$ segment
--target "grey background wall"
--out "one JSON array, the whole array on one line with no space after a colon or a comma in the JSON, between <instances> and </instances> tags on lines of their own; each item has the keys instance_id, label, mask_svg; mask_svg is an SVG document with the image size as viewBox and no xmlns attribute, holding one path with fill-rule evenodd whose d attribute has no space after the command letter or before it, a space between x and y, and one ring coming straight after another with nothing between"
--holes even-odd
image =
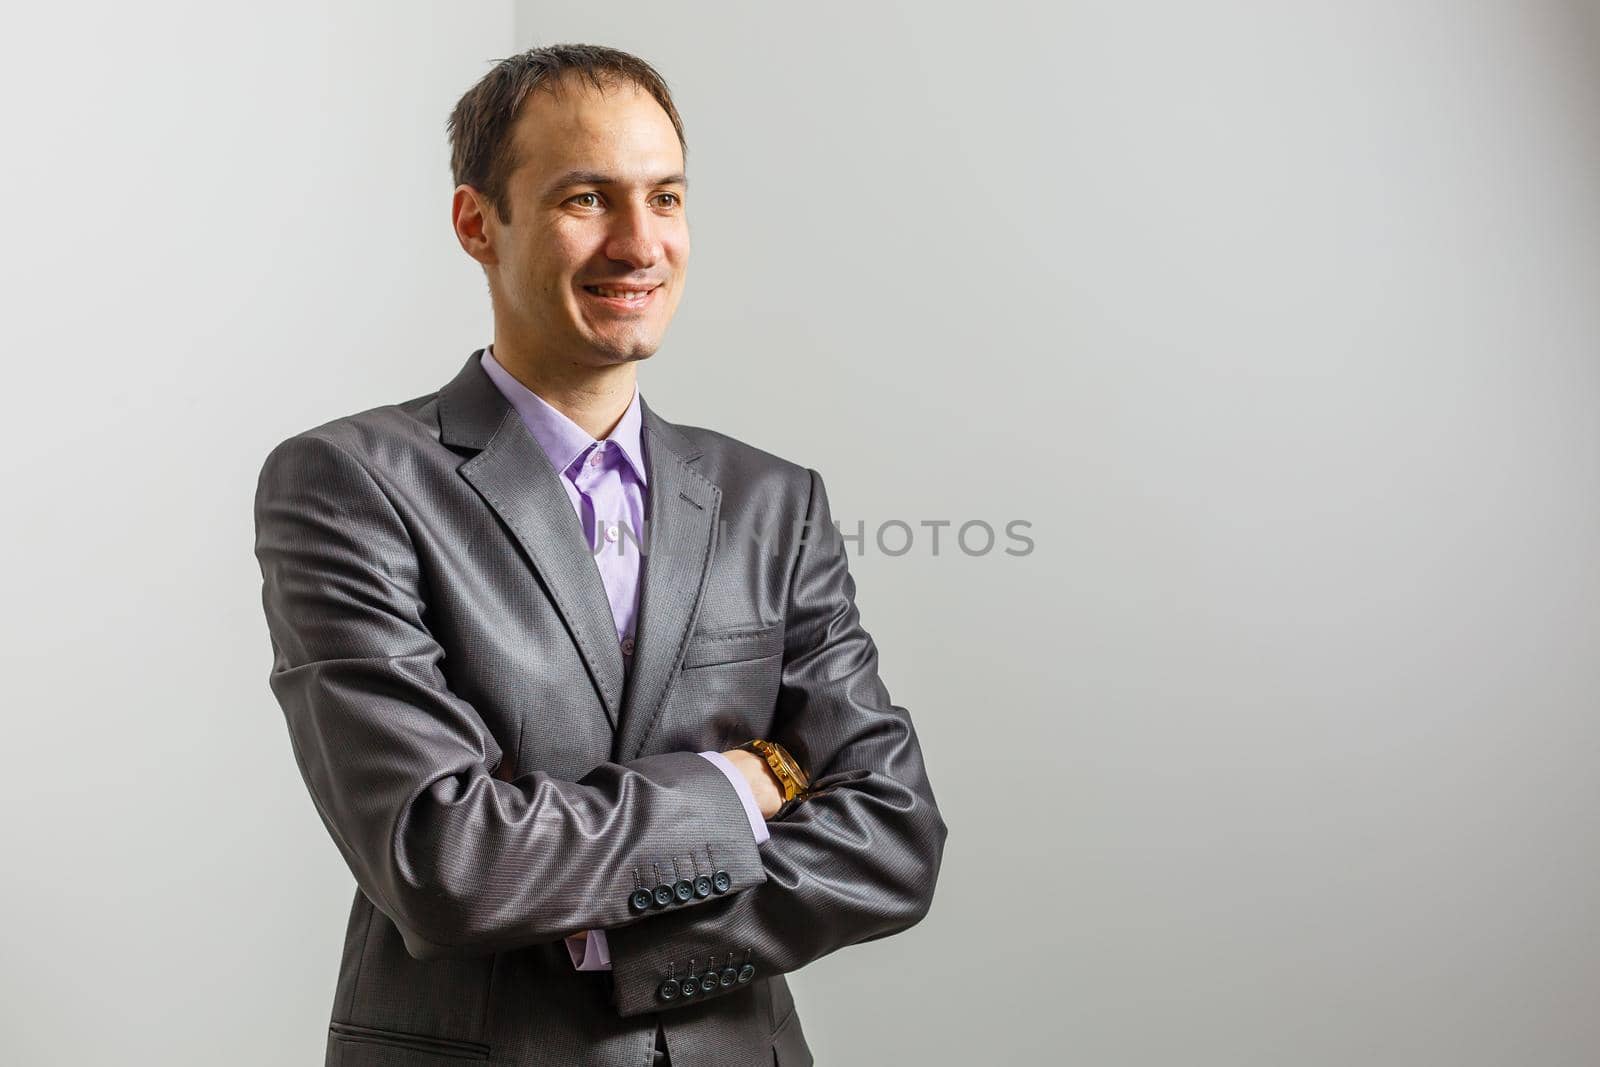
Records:
<instances>
[{"instance_id":1,"label":"grey background wall","mask_svg":"<svg viewBox=\"0 0 1600 1067\"><path fill-rule=\"evenodd\" d=\"M713 426L823 471L837 517L869 531L853 570L892 694L914 713L951 837L934 912L911 932L822 959L791 979L819 1063L1582 1065L1600 1058L1597 777L1600 767L1600 309L1600 14L1586 3L1357 3L772 6L521 3L281 6L236 19L197 5L34 12L7 42L6 292L5 550L13 565L3 626L11 814L1 821L0 1057L11 1063L208 1063L223 1036L254 1034L257 1064L317 1061L350 881L303 794L270 693L248 507L256 470L270 444L317 421L436 388L488 334L482 284L449 237L442 118L487 61L530 44L589 39L637 51L667 75L687 122L694 250L691 284L666 346L640 372L643 391L668 418ZM932 552L926 521L1030 521L1031 554ZM915 528L911 551L890 556L871 535L893 519Z\"/></svg>"},{"instance_id":2,"label":"grey background wall","mask_svg":"<svg viewBox=\"0 0 1600 1067\"><path fill-rule=\"evenodd\" d=\"M3 345L6 609L0 614L7 810L0 824L0 1064L276 1067L320 1063L352 879L316 819L265 678L271 662L252 547L252 496L265 449L300 428L431 388L489 329L482 280L464 267L448 226L449 169L442 126L451 102L511 40L509 3L460 5L296 2L271 6L160 2L33 5L0 30L6 165L0 168L0 202L5 209Z\"/></svg>"}]
</instances>

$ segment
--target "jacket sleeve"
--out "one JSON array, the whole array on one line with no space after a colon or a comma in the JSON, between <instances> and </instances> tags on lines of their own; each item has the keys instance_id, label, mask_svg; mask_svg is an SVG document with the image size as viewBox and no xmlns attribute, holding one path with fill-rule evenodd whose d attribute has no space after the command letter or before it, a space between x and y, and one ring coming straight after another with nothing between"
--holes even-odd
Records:
<instances>
[{"instance_id":1,"label":"jacket sleeve","mask_svg":"<svg viewBox=\"0 0 1600 1067\"><path fill-rule=\"evenodd\" d=\"M758 804L749 786L731 762L719 752L703 751L698 754L716 764L734 787L740 798L751 827L753 837L758 847L771 837L765 819L761 816ZM581 941L575 939L577 935L567 937L567 946L576 970L609 971L611 967L606 935L604 929L591 929Z\"/></svg>"},{"instance_id":2,"label":"jacket sleeve","mask_svg":"<svg viewBox=\"0 0 1600 1067\"><path fill-rule=\"evenodd\" d=\"M768 823L771 837L760 849L767 876L759 886L692 911L658 913L641 923L608 931L614 1002L623 1017L672 1008L737 991L755 977L790 972L834 950L901 932L921 920L930 908L947 832L933 796L913 724L906 709L893 703L878 675L876 647L860 623L843 539L833 524L822 479L812 470L806 539L798 551L791 582L774 738L789 749L811 776L815 795L789 802ZM687 978L694 978L695 990L684 993Z\"/></svg>"},{"instance_id":3,"label":"jacket sleeve","mask_svg":"<svg viewBox=\"0 0 1600 1067\"><path fill-rule=\"evenodd\" d=\"M731 876L727 894L745 891L767 878L739 796L719 769L692 751L654 755L625 764L603 763L574 783L535 770L507 780L505 753L477 711L448 687L441 671L443 651L428 629L419 562L405 525L374 473L337 443L306 432L277 445L263 465L255 499L256 552L263 578L262 599L274 654L269 682L286 718L292 749L314 806L362 890L396 925L416 958L484 954L562 938L585 928L621 928L640 917L635 869L694 869L712 857ZM686 912L725 898L725 894L685 903Z\"/></svg>"}]
</instances>

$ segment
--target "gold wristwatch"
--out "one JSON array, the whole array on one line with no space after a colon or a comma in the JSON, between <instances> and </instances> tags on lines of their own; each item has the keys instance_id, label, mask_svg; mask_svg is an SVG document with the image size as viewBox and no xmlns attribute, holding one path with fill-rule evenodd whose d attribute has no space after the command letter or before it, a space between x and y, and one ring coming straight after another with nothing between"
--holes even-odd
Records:
<instances>
[{"instance_id":1,"label":"gold wristwatch","mask_svg":"<svg viewBox=\"0 0 1600 1067\"><path fill-rule=\"evenodd\" d=\"M781 744L761 739L754 739L741 744L739 748L752 752L765 760L783 787L785 802L806 796L809 791L809 779L799 764Z\"/></svg>"}]
</instances>

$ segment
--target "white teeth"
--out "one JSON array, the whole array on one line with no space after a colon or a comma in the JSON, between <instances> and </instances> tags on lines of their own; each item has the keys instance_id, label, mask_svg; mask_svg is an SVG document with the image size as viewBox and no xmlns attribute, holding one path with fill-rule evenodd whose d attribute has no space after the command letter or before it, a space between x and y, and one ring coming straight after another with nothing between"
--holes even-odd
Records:
<instances>
[{"instance_id":1,"label":"white teeth","mask_svg":"<svg viewBox=\"0 0 1600 1067\"><path fill-rule=\"evenodd\" d=\"M601 287L586 287L604 297L631 299L638 299L648 294L652 290L620 290Z\"/></svg>"}]
</instances>

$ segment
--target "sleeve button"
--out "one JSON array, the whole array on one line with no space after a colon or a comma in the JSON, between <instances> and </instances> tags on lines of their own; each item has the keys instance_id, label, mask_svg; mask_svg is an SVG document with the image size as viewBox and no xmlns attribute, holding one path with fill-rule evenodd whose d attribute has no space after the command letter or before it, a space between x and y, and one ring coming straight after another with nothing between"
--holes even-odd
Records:
<instances>
[{"instance_id":1,"label":"sleeve button","mask_svg":"<svg viewBox=\"0 0 1600 1067\"><path fill-rule=\"evenodd\" d=\"M635 911L644 911L650 908L653 902L653 895L649 889L640 888L633 891L630 897L630 906Z\"/></svg>"},{"instance_id":2,"label":"sleeve button","mask_svg":"<svg viewBox=\"0 0 1600 1067\"><path fill-rule=\"evenodd\" d=\"M674 899L674 891L672 885L665 883L661 883L654 889L654 901L657 906L661 907L665 907L671 904Z\"/></svg>"},{"instance_id":3,"label":"sleeve button","mask_svg":"<svg viewBox=\"0 0 1600 1067\"><path fill-rule=\"evenodd\" d=\"M675 979L668 979L662 983L658 989L658 995L661 1000L666 1001L670 1001L675 999L679 996L680 990L680 983Z\"/></svg>"},{"instance_id":4,"label":"sleeve button","mask_svg":"<svg viewBox=\"0 0 1600 1067\"><path fill-rule=\"evenodd\" d=\"M692 883L687 879L680 879L673 887L673 891L676 898L679 903L686 903L694 897L694 889Z\"/></svg>"},{"instance_id":5,"label":"sleeve button","mask_svg":"<svg viewBox=\"0 0 1600 1067\"><path fill-rule=\"evenodd\" d=\"M748 983L755 975L755 967L751 964L746 964L738 970L736 981L742 984Z\"/></svg>"},{"instance_id":6,"label":"sleeve button","mask_svg":"<svg viewBox=\"0 0 1600 1067\"><path fill-rule=\"evenodd\" d=\"M731 877L726 870L718 870L712 877L712 887L715 892L719 894L727 892L731 887Z\"/></svg>"},{"instance_id":7,"label":"sleeve button","mask_svg":"<svg viewBox=\"0 0 1600 1067\"><path fill-rule=\"evenodd\" d=\"M700 875L694 880L693 887L694 895L698 897L703 898L710 896L713 892L712 881L711 877L706 875Z\"/></svg>"}]
</instances>

